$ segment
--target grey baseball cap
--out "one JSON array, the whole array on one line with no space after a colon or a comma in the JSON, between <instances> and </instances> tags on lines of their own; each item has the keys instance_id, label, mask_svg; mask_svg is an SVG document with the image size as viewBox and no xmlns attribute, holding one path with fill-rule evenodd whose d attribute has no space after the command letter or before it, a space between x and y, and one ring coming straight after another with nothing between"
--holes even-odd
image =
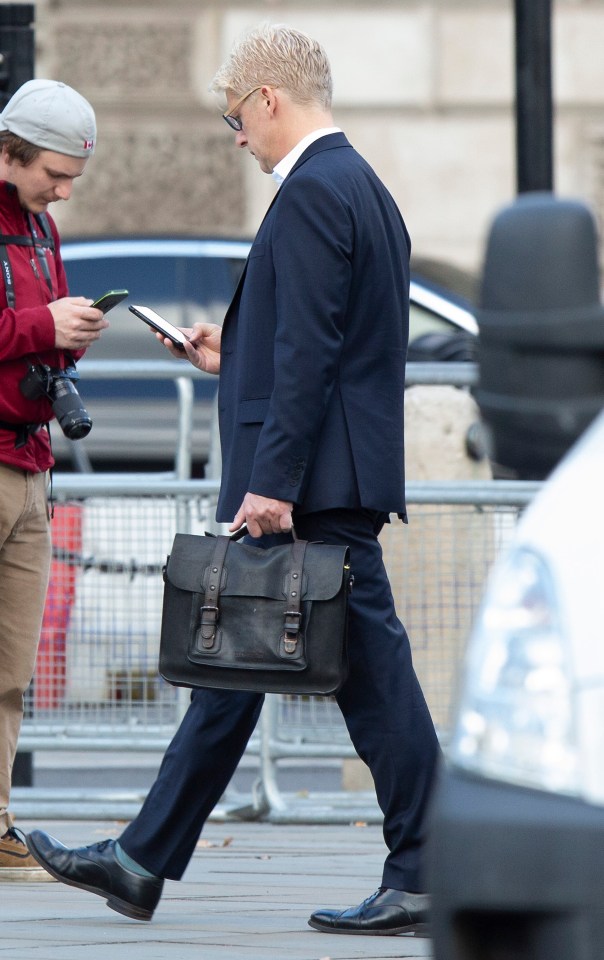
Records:
<instances>
[{"instance_id":1,"label":"grey baseball cap","mask_svg":"<svg viewBox=\"0 0 604 960\"><path fill-rule=\"evenodd\" d=\"M74 157L87 158L94 152L96 137L96 124L94 110L87 100L71 87L59 81L39 79L26 82L15 92L0 115L0 131L8 131L41 148Z\"/></svg>"}]
</instances>

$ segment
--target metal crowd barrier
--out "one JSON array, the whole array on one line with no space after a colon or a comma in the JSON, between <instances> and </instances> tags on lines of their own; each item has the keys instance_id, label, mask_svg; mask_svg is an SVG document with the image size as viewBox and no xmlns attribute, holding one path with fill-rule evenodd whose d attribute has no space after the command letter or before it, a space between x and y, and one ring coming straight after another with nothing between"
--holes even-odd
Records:
<instances>
[{"instance_id":1,"label":"metal crowd barrier","mask_svg":"<svg viewBox=\"0 0 604 960\"><path fill-rule=\"evenodd\" d=\"M218 481L178 480L150 475L56 475L51 579L35 677L28 695L20 746L21 751L86 751L97 756L104 751L164 751L186 708L190 691L172 688L157 676L157 659L163 585L161 569L176 531L199 533L212 528ZM387 524L381 539L399 613L411 638L416 668L442 739L446 738L449 713L470 626L492 563L512 532L519 512L535 493L540 484L505 481L408 483L407 491L411 524ZM325 822L380 819L372 789L288 793L279 782L286 765L307 760L351 761L355 755L334 699L270 696L247 754L257 765L257 779L250 797L227 791L214 815ZM20 817L131 817L136 814L145 792L88 789L18 787L13 790L13 811Z\"/></svg>"}]
</instances>

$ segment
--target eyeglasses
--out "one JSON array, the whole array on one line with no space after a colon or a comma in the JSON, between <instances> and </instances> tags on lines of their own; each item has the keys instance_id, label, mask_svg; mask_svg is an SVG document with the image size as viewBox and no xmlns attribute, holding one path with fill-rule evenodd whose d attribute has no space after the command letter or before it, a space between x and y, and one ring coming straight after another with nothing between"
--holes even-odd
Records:
<instances>
[{"instance_id":1,"label":"eyeglasses","mask_svg":"<svg viewBox=\"0 0 604 960\"><path fill-rule=\"evenodd\" d=\"M244 128L241 119L233 115L235 112L247 98L257 91L262 88L263 84L260 85L256 86L245 94L236 102L228 113L222 114L223 118L232 129L236 131L240 131Z\"/></svg>"}]
</instances>

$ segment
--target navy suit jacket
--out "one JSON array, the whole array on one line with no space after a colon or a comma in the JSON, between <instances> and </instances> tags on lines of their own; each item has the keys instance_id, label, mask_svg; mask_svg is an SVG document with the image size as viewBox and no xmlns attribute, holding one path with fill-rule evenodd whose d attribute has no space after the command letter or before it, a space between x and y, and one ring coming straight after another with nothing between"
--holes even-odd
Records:
<instances>
[{"instance_id":1,"label":"navy suit jacket","mask_svg":"<svg viewBox=\"0 0 604 960\"><path fill-rule=\"evenodd\" d=\"M218 403L222 454L222 477L217 520L231 522L247 491L295 503L297 512L312 512L335 508L366 508L405 516L403 420L404 376L408 336L409 236L395 202L374 172L340 132L321 137L307 148L281 186L258 231L241 280L223 323Z\"/></svg>"}]
</instances>

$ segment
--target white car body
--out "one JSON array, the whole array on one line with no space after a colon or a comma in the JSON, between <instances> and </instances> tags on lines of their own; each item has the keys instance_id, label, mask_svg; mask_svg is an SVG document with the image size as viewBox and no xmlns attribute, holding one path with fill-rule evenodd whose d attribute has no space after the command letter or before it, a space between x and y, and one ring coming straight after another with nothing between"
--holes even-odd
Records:
<instances>
[{"instance_id":1,"label":"white car body","mask_svg":"<svg viewBox=\"0 0 604 960\"><path fill-rule=\"evenodd\" d=\"M519 523L509 547L494 566L470 640L452 737L433 797L427 859L428 887L432 895L432 940L436 960L569 960L602 960L604 948L604 412L600 414L545 483Z\"/></svg>"},{"instance_id":2,"label":"white car body","mask_svg":"<svg viewBox=\"0 0 604 960\"><path fill-rule=\"evenodd\" d=\"M556 469L520 522L508 552L495 567L470 642L465 680L449 756L453 763L475 773L539 789L549 789L604 805L604 414L602 414Z\"/></svg>"}]
</instances>

